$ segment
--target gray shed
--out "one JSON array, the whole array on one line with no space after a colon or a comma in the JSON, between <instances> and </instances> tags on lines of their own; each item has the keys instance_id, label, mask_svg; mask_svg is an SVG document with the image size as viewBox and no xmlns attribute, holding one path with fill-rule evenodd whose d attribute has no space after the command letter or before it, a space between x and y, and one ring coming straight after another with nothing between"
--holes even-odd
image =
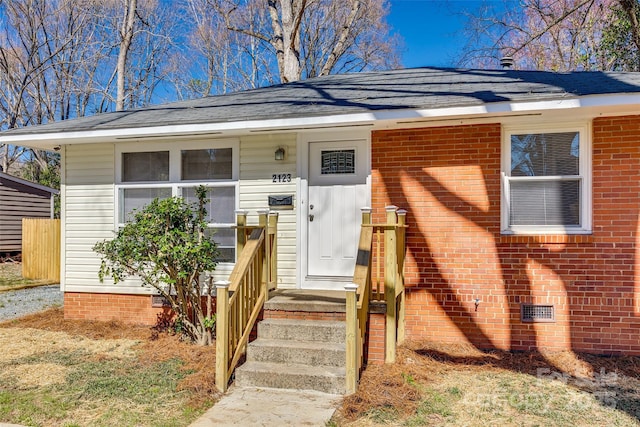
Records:
<instances>
[{"instance_id":1,"label":"gray shed","mask_svg":"<svg viewBox=\"0 0 640 427\"><path fill-rule=\"evenodd\" d=\"M53 206L53 197L60 191L0 172L0 253L17 252L22 251L22 218L53 218L54 211Z\"/></svg>"}]
</instances>

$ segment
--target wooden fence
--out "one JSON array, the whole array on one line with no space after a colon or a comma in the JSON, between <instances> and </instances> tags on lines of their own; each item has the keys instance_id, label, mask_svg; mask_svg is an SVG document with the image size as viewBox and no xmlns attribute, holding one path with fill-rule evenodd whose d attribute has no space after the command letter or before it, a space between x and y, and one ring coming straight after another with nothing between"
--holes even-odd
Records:
<instances>
[{"instance_id":1,"label":"wooden fence","mask_svg":"<svg viewBox=\"0 0 640 427\"><path fill-rule=\"evenodd\" d=\"M60 219L27 218L22 218L22 274L24 278L33 279L46 280L59 283L60 279Z\"/></svg>"}]
</instances>

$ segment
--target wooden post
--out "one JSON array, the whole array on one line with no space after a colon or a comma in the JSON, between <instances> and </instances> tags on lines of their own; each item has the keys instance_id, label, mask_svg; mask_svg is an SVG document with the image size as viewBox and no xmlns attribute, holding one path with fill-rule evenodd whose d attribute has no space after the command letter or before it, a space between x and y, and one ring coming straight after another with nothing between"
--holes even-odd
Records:
<instances>
[{"instance_id":1,"label":"wooden post","mask_svg":"<svg viewBox=\"0 0 640 427\"><path fill-rule=\"evenodd\" d=\"M270 259L270 251L271 249L269 239L269 225L268 221L269 211L268 209L264 210L258 210L259 218L259 227L263 228L264 232L264 249L262 263L262 270L261 289L265 291L265 295L268 294L269 273Z\"/></svg>"},{"instance_id":2,"label":"wooden post","mask_svg":"<svg viewBox=\"0 0 640 427\"><path fill-rule=\"evenodd\" d=\"M385 340L385 363L394 363L396 356L396 331L397 327L396 318L396 302L395 285L397 264L396 249L396 228L390 226L396 223L396 206L386 206L386 221L384 250L385 258L384 272L385 294L386 307Z\"/></svg>"},{"instance_id":3,"label":"wooden post","mask_svg":"<svg viewBox=\"0 0 640 427\"><path fill-rule=\"evenodd\" d=\"M362 224L371 224L371 218L372 208L368 207L363 207L361 208L362 218Z\"/></svg>"},{"instance_id":4,"label":"wooden post","mask_svg":"<svg viewBox=\"0 0 640 427\"><path fill-rule=\"evenodd\" d=\"M370 225L372 217L372 207L361 207L362 223L364 225ZM374 292L373 288L370 283L367 283L369 291L368 299L371 299ZM371 275L369 274L367 278L367 281L371 282ZM370 252L370 259L373 260L373 256ZM361 234L363 228L361 226Z\"/></svg>"},{"instance_id":5,"label":"wooden post","mask_svg":"<svg viewBox=\"0 0 640 427\"><path fill-rule=\"evenodd\" d=\"M352 394L356 392L357 388L359 370L358 363L359 356L358 341L359 334L358 329L357 299L356 292L358 285L352 283L345 285L346 297L346 394Z\"/></svg>"},{"instance_id":6,"label":"wooden post","mask_svg":"<svg viewBox=\"0 0 640 427\"><path fill-rule=\"evenodd\" d=\"M397 255L398 259L397 276L397 285L400 290L398 297L398 320L397 343L402 344L405 339L405 300L404 265L406 250L406 217L407 211L403 209L397 211L398 219L398 234Z\"/></svg>"},{"instance_id":7,"label":"wooden post","mask_svg":"<svg viewBox=\"0 0 640 427\"><path fill-rule=\"evenodd\" d=\"M273 211L269 213L268 222L268 229L269 233L264 237L271 241L271 258L270 263L268 266L270 280L268 284L268 290L275 289L277 288L278 272L278 258L277 253L278 249L277 240L277 226L279 213ZM267 298L268 300L268 293Z\"/></svg>"},{"instance_id":8,"label":"wooden post","mask_svg":"<svg viewBox=\"0 0 640 427\"><path fill-rule=\"evenodd\" d=\"M244 248L246 241L247 236L245 228L247 224L246 220L248 211L244 210L235 210L236 218L236 224L238 228L236 230L236 250L237 252L236 259L238 259Z\"/></svg>"},{"instance_id":9,"label":"wooden post","mask_svg":"<svg viewBox=\"0 0 640 427\"><path fill-rule=\"evenodd\" d=\"M215 380L217 388L222 392L226 392L228 383L229 355L229 331L230 327L229 322L229 281L220 281L215 283L216 287L216 378Z\"/></svg>"}]
</instances>

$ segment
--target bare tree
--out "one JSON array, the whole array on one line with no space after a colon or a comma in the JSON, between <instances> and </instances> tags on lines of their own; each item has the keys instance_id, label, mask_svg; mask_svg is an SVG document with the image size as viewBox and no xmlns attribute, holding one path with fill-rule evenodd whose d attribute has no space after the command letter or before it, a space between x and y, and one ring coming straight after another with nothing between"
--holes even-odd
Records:
<instances>
[{"instance_id":1,"label":"bare tree","mask_svg":"<svg viewBox=\"0 0 640 427\"><path fill-rule=\"evenodd\" d=\"M217 18L208 23L220 34L224 31L228 32L226 39L231 47L242 54L232 58L243 67L238 69L238 74L250 79L248 86L261 84L257 79L277 80L287 82L343 71L360 71L369 69L394 68L399 65L398 48L399 38L392 34L384 19L389 11L385 0L207 0L207 5L217 13ZM244 50L235 47L244 46Z\"/></svg>"},{"instance_id":2,"label":"bare tree","mask_svg":"<svg viewBox=\"0 0 640 427\"><path fill-rule=\"evenodd\" d=\"M41 123L63 117L69 112L73 80L74 48L80 45L82 28L84 28L80 2L75 3L69 0L42 2L23 0L17 0L0 4L5 20L0 36L0 127L5 129ZM19 160L26 151L22 148L5 145L2 149L2 168L8 171L10 164Z\"/></svg>"},{"instance_id":3,"label":"bare tree","mask_svg":"<svg viewBox=\"0 0 640 427\"><path fill-rule=\"evenodd\" d=\"M123 29L118 13L123 5L119 0L14 0L0 4L0 13L4 18L0 32L0 130L67 119L112 109L119 94L124 106L138 106L150 103L163 76L162 57L172 47L164 12L154 0L136 0L134 15L138 21L145 20L131 38L127 38L127 56L122 69L119 30ZM5 170L18 161L29 162L42 169L49 167L52 158L48 154L34 151L27 156L24 148L0 145L0 166ZM124 79L124 85L116 81L121 75ZM36 170L31 176L40 176Z\"/></svg>"},{"instance_id":4,"label":"bare tree","mask_svg":"<svg viewBox=\"0 0 640 427\"><path fill-rule=\"evenodd\" d=\"M149 104L153 99L157 86L165 76L165 61L173 47L172 32L175 19L170 6L156 0L105 0L97 11L99 21L104 29L99 38L101 44L99 50L103 52L105 60L97 78L104 96L106 106L114 101L116 110L138 107Z\"/></svg>"},{"instance_id":5,"label":"bare tree","mask_svg":"<svg viewBox=\"0 0 640 427\"><path fill-rule=\"evenodd\" d=\"M640 44L640 27L638 23L638 0L522 0L515 5L507 2L501 7L489 4L478 14L469 16L468 35L469 42L460 63L466 65L495 67L502 56L512 56L518 68L543 69L558 71L599 69L604 70L613 68L611 54L612 50L607 51L603 45L603 36L614 21L616 9L620 11L628 23L626 35L618 34L619 37L626 37L638 48Z\"/></svg>"}]
</instances>

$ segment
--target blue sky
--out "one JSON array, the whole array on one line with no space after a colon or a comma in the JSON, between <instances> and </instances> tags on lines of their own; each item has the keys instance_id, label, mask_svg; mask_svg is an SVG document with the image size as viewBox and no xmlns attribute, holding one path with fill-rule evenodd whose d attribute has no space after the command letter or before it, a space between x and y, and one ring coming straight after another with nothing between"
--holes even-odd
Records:
<instances>
[{"instance_id":1,"label":"blue sky","mask_svg":"<svg viewBox=\"0 0 640 427\"><path fill-rule=\"evenodd\" d=\"M404 38L405 46L402 57L404 67L435 66L444 66L455 67L465 43L463 31L465 21L462 12L477 9L483 2L472 0L390 0L391 9L388 18L388 23Z\"/></svg>"}]
</instances>

